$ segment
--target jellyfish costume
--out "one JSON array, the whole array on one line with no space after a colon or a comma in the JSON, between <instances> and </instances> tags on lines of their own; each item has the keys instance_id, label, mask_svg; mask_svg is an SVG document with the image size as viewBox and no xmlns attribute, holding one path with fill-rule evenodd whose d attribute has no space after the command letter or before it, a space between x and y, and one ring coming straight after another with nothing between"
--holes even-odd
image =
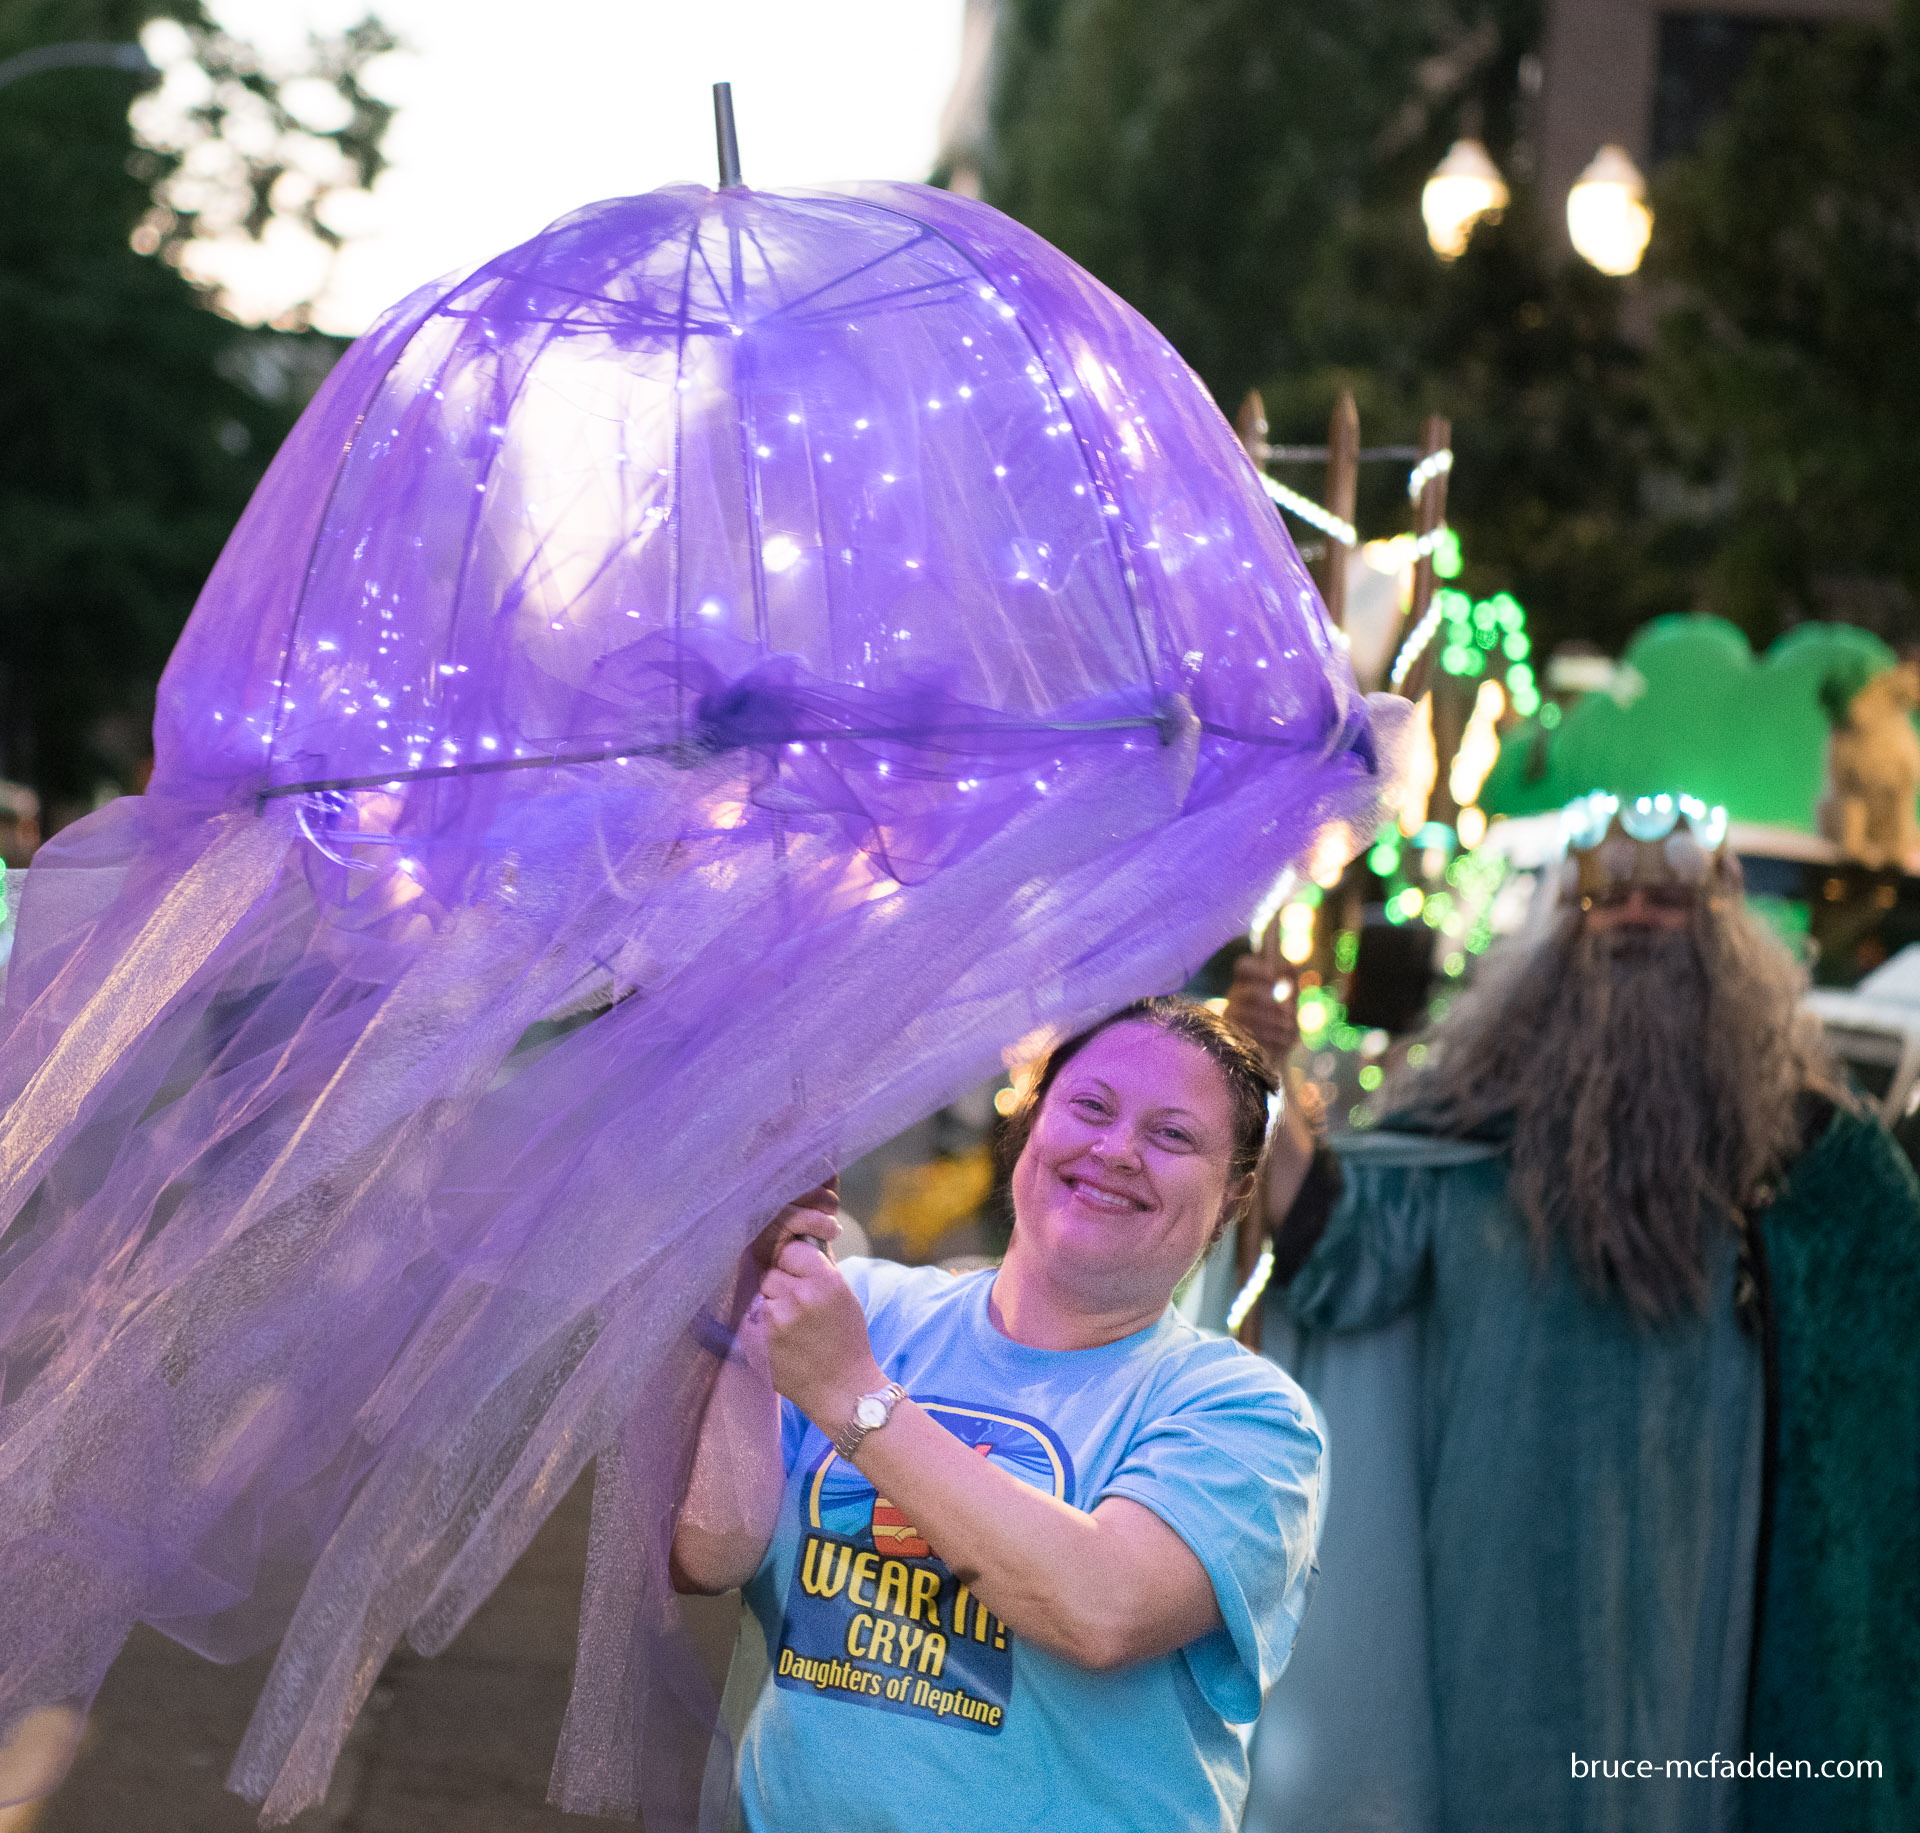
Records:
<instances>
[{"instance_id":1,"label":"jellyfish costume","mask_svg":"<svg viewBox=\"0 0 1920 1833\"><path fill-rule=\"evenodd\" d=\"M1306 573L1226 424L1163 338L1061 254L981 204L913 186L798 192L678 187L585 208L474 272L405 299L348 351L279 453L206 586L161 684L152 787L65 830L36 859L7 984L0 1076L0 1730L50 1706L83 1710L137 1620L217 1660L280 1651L230 1779L274 1824L320 1799L343 1738L395 1643L444 1648L590 1461L596 1497L577 1669L553 1796L568 1809L685 1821L715 1711L667 1590L666 1547L715 1359L715 1306L745 1245L783 1202L992 1072L1006 1046L1181 983L1320 835L1372 825L1393 720L1361 699Z\"/></svg>"}]
</instances>

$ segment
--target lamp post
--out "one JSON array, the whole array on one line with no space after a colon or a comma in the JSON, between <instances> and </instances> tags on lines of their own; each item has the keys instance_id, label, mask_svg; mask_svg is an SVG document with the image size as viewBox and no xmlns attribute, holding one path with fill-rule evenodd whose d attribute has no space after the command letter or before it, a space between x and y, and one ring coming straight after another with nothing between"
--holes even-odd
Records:
<instances>
[{"instance_id":1,"label":"lamp post","mask_svg":"<svg viewBox=\"0 0 1920 1833\"><path fill-rule=\"evenodd\" d=\"M108 68L141 75L159 75L142 46L132 43L106 43L95 41L74 41L32 48L0 62L0 89L18 80L51 69L82 67Z\"/></svg>"},{"instance_id":2,"label":"lamp post","mask_svg":"<svg viewBox=\"0 0 1920 1833\"><path fill-rule=\"evenodd\" d=\"M1509 201L1510 190L1479 139L1458 138L1424 184L1420 206L1431 247L1442 260L1453 260L1465 251L1474 226L1481 220L1497 220Z\"/></svg>"},{"instance_id":3,"label":"lamp post","mask_svg":"<svg viewBox=\"0 0 1920 1833\"><path fill-rule=\"evenodd\" d=\"M1569 236L1577 252L1601 272L1618 277L1630 274L1638 268L1651 234L1653 215L1645 202L1645 179L1623 147L1611 144L1602 147L1571 188L1566 207Z\"/></svg>"}]
</instances>

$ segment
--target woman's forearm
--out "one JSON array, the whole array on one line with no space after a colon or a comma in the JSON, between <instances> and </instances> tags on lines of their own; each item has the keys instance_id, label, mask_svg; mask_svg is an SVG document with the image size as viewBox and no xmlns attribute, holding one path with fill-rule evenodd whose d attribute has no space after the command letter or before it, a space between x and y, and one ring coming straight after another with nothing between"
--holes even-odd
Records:
<instances>
[{"instance_id":1,"label":"woman's forearm","mask_svg":"<svg viewBox=\"0 0 1920 1833\"><path fill-rule=\"evenodd\" d=\"M676 1523L669 1568L676 1591L713 1595L745 1584L759 1567L772 1537L785 1484L778 1397L773 1390L759 1333L749 1325L739 1331L717 1375L703 1419L688 1487Z\"/></svg>"},{"instance_id":2,"label":"woman's forearm","mask_svg":"<svg viewBox=\"0 0 1920 1833\"><path fill-rule=\"evenodd\" d=\"M783 1208L741 1259L726 1309L732 1325L725 1356L709 1396L670 1551L670 1572L677 1591L711 1595L744 1585L758 1569L771 1542L786 1479L782 1452L780 1406L770 1372L765 1316L757 1304L761 1278L785 1244L798 1239L823 1249L838 1235L837 1180L830 1179Z\"/></svg>"},{"instance_id":3,"label":"woman's forearm","mask_svg":"<svg viewBox=\"0 0 1920 1833\"><path fill-rule=\"evenodd\" d=\"M1264 1157L1263 1176L1256 1195L1268 1233L1276 1230L1287 1215L1303 1183L1315 1149L1315 1135L1299 1095L1302 1078L1290 1069L1283 1071L1285 1093L1278 1118L1271 1129Z\"/></svg>"},{"instance_id":4,"label":"woman's forearm","mask_svg":"<svg viewBox=\"0 0 1920 1833\"><path fill-rule=\"evenodd\" d=\"M905 1513L947 1565L1017 1635L1087 1668L1108 1669L1163 1654L1209 1632L1222 1621L1210 1580L1195 1553L1149 1509L1111 1497L1089 1514L1043 1493L991 1464L910 1401L901 1402L884 1428L867 1436L853 1461L879 1492Z\"/></svg>"}]
</instances>

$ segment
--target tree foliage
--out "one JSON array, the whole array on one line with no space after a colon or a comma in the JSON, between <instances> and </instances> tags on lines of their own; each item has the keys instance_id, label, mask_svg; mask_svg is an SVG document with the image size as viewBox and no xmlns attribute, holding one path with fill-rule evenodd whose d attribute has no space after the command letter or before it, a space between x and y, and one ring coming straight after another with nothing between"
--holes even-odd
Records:
<instances>
[{"instance_id":1,"label":"tree foliage","mask_svg":"<svg viewBox=\"0 0 1920 1833\"><path fill-rule=\"evenodd\" d=\"M1028 223L1114 287L1160 327L1224 400L1308 358L1308 332L1292 307L1336 224L1362 202L1385 95L1410 90L1427 39L1408 9L1365 0L1319 0L1311 7L1227 0L1011 0L1001 11L985 185L988 200Z\"/></svg>"},{"instance_id":2,"label":"tree foliage","mask_svg":"<svg viewBox=\"0 0 1920 1833\"><path fill-rule=\"evenodd\" d=\"M1920 140L1920 6L1905 0L1888 32L1851 25L1767 41L1734 104L1694 158L1673 168L1659 189L1655 273L1683 295L1664 321L1655 383L1668 409L1679 459L1703 500L1715 540L1702 598L1760 638L1807 616L1842 617L1910 642L1920 630Z\"/></svg>"},{"instance_id":3,"label":"tree foliage","mask_svg":"<svg viewBox=\"0 0 1920 1833\"><path fill-rule=\"evenodd\" d=\"M290 225L330 250L343 240L330 212L342 195L368 191L386 165L382 142L395 110L363 82L368 65L399 46L396 36L371 14L339 35L310 35L304 59L290 69L268 69L255 46L211 25L195 3L170 18L173 52L161 90L136 104L131 117L141 146L129 169L152 186L152 203L133 232L133 246L192 270L196 241L261 237L270 227ZM305 328L308 300L295 300L286 314L287 328Z\"/></svg>"},{"instance_id":4,"label":"tree foliage","mask_svg":"<svg viewBox=\"0 0 1920 1833\"><path fill-rule=\"evenodd\" d=\"M34 785L57 822L88 805L101 786L139 786L154 684L201 583L270 456L339 347L315 334L249 330L221 316L170 260L136 252L131 240L181 171L207 156L137 145L127 119L140 79L111 69L83 68L41 72L0 90L0 160L9 206L0 216L0 576L0 773ZM0 0L0 58L40 45L76 40L127 41L163 9L230 67L240 54L191 0ZM367 120L373 157L385 120Z\"/></svg>"},{"instance_id":5,"label":"tree foliage","mask_svg":"<svg viewBox=\"0 0 1920 1833\"><path fill-rule=\"evenodd\" d=\"M1706 150L1662 175L1650 278L1622 285L1566 253L1531 185L1540 0L1338 0L1303 8L1258 0L1016 0L1002 11L986 195L1086 264L1168 333L1230 414L1248 385L1262 387L1276 441L1316 441L1342 388L1357 395L1366 443L1411 442L1426 412L1450 417L1457 456L1448 510L1464 541L1467 590L1521 597L1542 649L1576 636L1615 650L1652 614L1718 609L1762 639L1795 615L1862 615L1830 589L1849 555L1862 575L1912 574L1914 441L1915 394L1916 112L1910 26L1890 59L1885 35L1862 28L1774 41ZM1479 226L1464 257L1441 264L1426 246L1418 203L1426 175L1460 133L1482 137L1516 193L1503 221ZM1405 526L1399 476L1384 466L1362 473L1362 529Z\"/></svg>"}]
</instances>

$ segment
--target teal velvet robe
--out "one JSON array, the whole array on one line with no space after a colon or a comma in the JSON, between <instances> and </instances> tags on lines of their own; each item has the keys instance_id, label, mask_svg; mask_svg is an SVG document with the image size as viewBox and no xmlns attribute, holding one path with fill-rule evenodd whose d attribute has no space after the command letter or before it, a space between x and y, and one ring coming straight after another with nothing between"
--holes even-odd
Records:
<instances>
[{"instance_id":1,"label":"teal velvet robe","mask_svg":"<svg viewBox=\"0 0 1920 1833\"><path fill-rule=\"evenodd\" d=\"M1771 1283L1778 1404L1768 1415L1763 1344L1734 1317L1735 1242L1715 1244L1706 1312L1658 1329L1587 1293L1562 1254L1540 1267L1506 1189L1506 1159L1494 1148L1406 1135L1364 1135L1341 1144L1346 1186L1322 1241L1268 1314L1275 1338L1300 1333L1284 1357L1327 1416L1330 1476L1319 1601L1261 1727L1248 1827L1473 1832L1490 1827L1633 1833L1914 1828L1920 1608L1920 1188L1883 1129L1843 1111L1799 1162L1761 1219ZM1742 1782L1731 1770L1746 1754L1882 1760L1878 1781ZM1655 1774L1624 1780L1575 1771L1581 1763L1651 1760ZM1767 1558L1759 1643L1754 1643L1757 1559ZM1698 1764L1697 1775L1666 1775L1670 1758Z\"/></svg>"}]
</instances>

